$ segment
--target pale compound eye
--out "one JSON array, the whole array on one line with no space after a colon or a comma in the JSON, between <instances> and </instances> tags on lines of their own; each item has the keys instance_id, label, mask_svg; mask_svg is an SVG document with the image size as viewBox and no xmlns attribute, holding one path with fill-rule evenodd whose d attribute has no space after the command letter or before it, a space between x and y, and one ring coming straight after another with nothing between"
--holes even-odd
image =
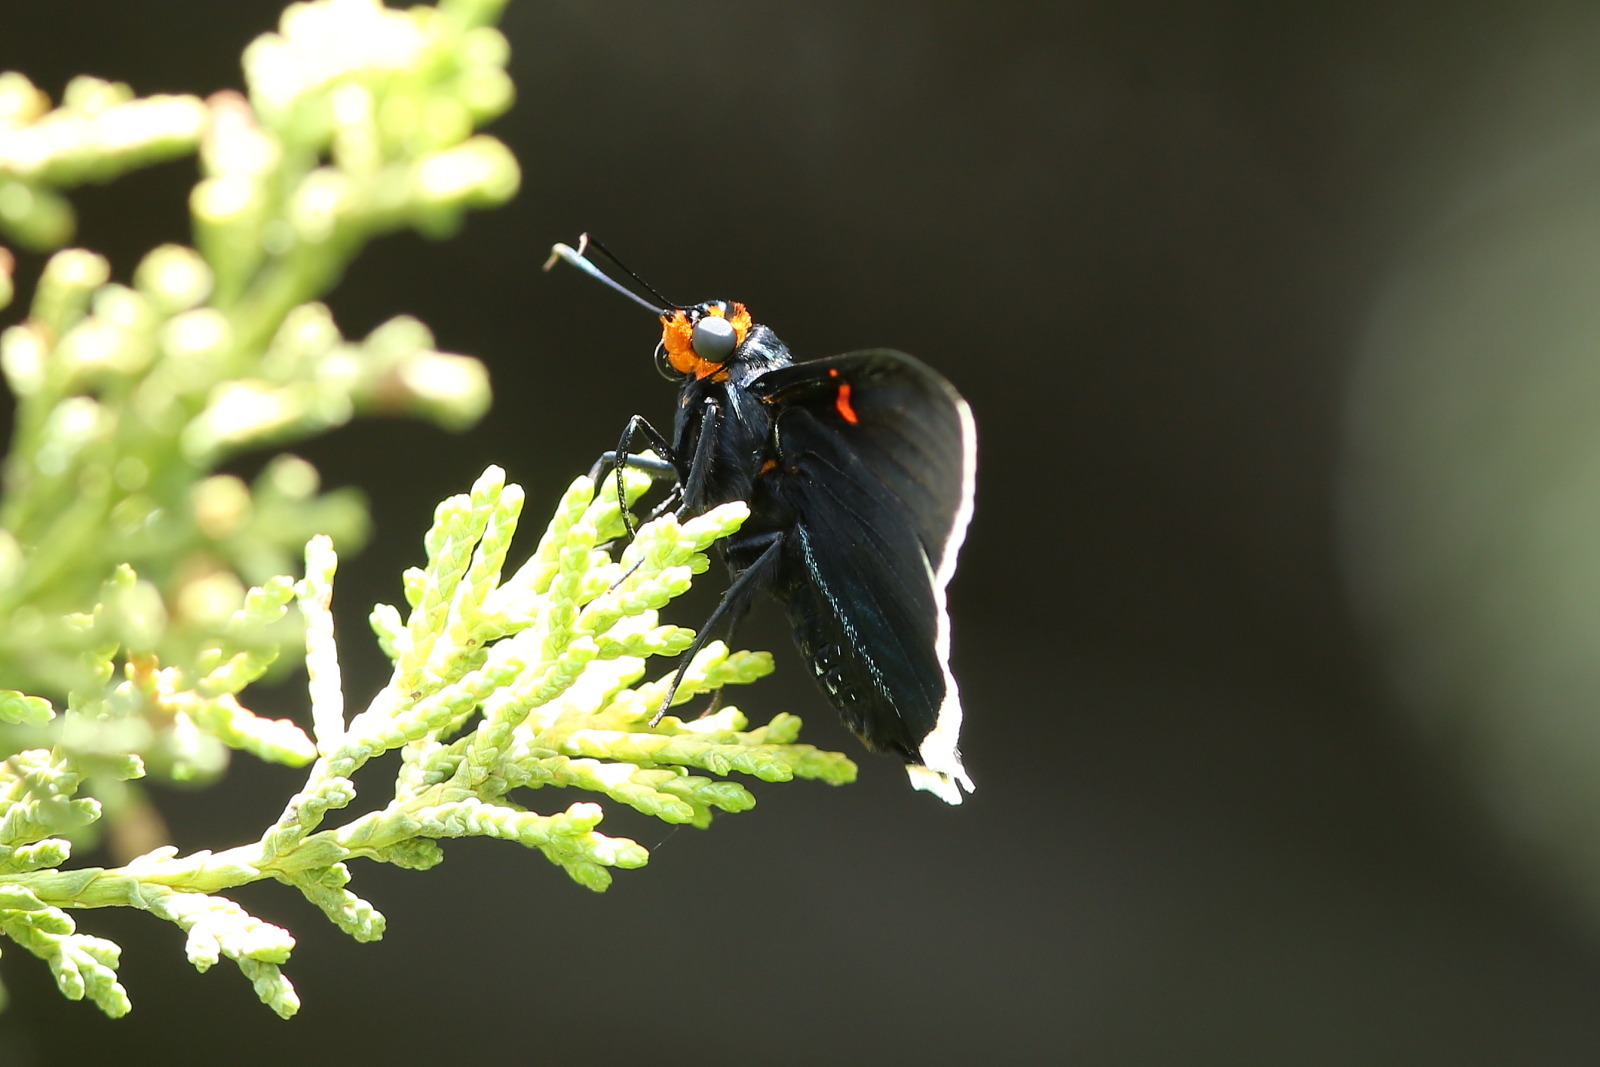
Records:
<instances>
[{"instance_id":1,"label":"pale compound eye","mask_svg":"<svg viewBox=\"0 0 1600 1067\"><path fill-rule=\"evenodd\" d=\"M706 315L694 324L691 343L696 356L708 362L719 363L726 361L732 354L737 346L737 336L734 326L724 317Z\"/></svg>"}]
</instances>

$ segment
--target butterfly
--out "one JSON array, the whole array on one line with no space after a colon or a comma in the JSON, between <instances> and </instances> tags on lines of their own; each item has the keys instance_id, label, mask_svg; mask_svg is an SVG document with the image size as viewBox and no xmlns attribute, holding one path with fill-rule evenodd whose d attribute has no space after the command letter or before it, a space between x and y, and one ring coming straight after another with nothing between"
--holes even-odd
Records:
<instances>
[{"instance_id":1,"label":"butterfly","mask_svg":"<svg viewBox=\"0 0 1600 1067\"><path fill-rule=\"evenodd\" d=\"M617 449L604 455L597 469L635 467L674 483L668 506L689 517L735 499L747 502L751 515L737 532L718 543L731 582L677 675L720 620L735 624L763 590L784 604L798 649L845 724L868 748L903 758L913 786L957 805L974 788L958 749L963 706L949 663L951 631L945 595L973 510L976 469L976 428L969 405L945 378L911 355L888 349L870 349L799 363L769 327L753 320L745 305L727 299L672 305L586 235L576 249L557 243L545 268L565 260L657 314L662 330L655 354L658 371L678 384L678 403L670 438L638 414L629 419ZM591 246L654 298L654 304L606 274L585 254ZM633 446L642 438L657 456L639 456Z\"/></svg>"}]
</instances>

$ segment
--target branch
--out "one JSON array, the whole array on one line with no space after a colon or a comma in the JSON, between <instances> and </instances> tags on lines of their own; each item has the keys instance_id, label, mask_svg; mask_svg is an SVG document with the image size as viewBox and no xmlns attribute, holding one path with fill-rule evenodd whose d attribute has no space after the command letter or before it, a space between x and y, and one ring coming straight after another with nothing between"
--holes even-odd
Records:
<instances>
[{"instance_id":1,"label":"branch","mask_svg":"<svg viewBox=\"0 0 1600 1067\"><path fill-rule=\"evenodd\" d=\"M646 525L617 559L604 544L625 535L618 501L581 477L568 489L533 556L505 581L501 572L524 499L492 466L468 493L442 502L425 540L428 562L408 575L409 618L387 604L373 610L374 626L394 665L389 683L348 722L337 686L337 648L327 613L336 561L325 537L307 545L307 576L294 588L307 624L306 659L318 754L305 783L256 843L183 856L165 847L118 868L61 869L68 843L43 836L70 818L93 820L99 813L92 801L72 799L79 781L70 764L45 752L19 754L5 765L17 783L2 832L13 873L0 873L0 930L51 962L65 995L91 998L111 1015L128 1010L127 994L114 982L117 946L77 936L68 909L132 905L188 931L188 958L202 971L225 956L239 965L265 1003L287 1018L300 1003L280 970L295 942L288 932L255 919L220 893L271 877L298 889L343 931L364 942L382 937L382 914L347 889L354 857L424 869L442 860L439 840L465 836L501 837L538 850L576 882L598 892L610 886L611 870L641 867L649 856L639 843L599 832L602 806L582 800L550 815L531 811L508 795L516 788L575 788L592 791L668 822L708 826L712 811L749 811L755 798L728 774L739 771L771 782L810 777L836 784L853 780L857 768L844 756L797 743L799 720L786 714L753 731L737 707L687 721L668 716L653 730L648 724L670 673L641 686L646 657L683 652L693 632L659 621L658 611L706 567L708 546L737 529L749 512L738 502L681 523L669 515ZM718 641L701 650L686 675L678 700L768 674L772 660L765 653L731 653ZM396 748L403 751L392 795L381 807L330 825L357 798L351 775ZM646 475L628 476L629 500L649 487Z\"/></svg>"}]
</instances>

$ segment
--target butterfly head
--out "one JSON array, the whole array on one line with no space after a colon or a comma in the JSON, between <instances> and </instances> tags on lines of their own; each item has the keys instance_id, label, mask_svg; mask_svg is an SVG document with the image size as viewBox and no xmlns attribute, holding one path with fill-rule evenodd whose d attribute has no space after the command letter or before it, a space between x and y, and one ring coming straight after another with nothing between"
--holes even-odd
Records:
<instances>
[{"instance_id":1,"label":"butterfly head","mask_svg":"<svg viewBox=\"0 0 1600 1067\"><path fill-rule=\"evenodd\" d=\"M726 373L725 365L743 345L752 326L750 314L742 303L719 300L711 300L693 306L668 308L661 311L662 337L656 356L658 368L664 376L674 379L690 376L704 378Z\"/></svg>"}]
</instances>

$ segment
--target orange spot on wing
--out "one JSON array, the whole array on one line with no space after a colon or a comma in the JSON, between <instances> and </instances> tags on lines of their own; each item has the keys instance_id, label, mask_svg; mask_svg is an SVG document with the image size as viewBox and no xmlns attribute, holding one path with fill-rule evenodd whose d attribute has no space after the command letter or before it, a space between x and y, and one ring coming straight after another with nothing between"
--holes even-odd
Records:
<instances>
[{"instance_id":1,"label":"orange spot on wing","mask_svg":"<svg viewBox=\"0 0 1600 1067\"><path fill-rule=\"evenodd\" d=\"M847 383L839 385L836 397L835 406L840 415L849 423L854 424L859 423L859 418L851 403L851 386Z\"/></svg>"}]
</instances>

